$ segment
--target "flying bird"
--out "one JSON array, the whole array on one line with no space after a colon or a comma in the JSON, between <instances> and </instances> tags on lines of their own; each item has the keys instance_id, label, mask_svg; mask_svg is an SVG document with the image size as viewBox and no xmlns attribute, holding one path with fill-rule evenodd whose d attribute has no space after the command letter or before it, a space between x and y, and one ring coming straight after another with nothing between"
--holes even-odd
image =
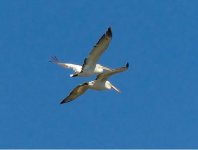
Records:
<instances>
[{"instance_id":1,"label":"flying bird","mask_svg":"<svg viewBox=\"0 0 198 150\"><path fill-rule=\"evenodd\" d=\"M63 100L62 100L60 104L63 104L71 101L75 99L84 93L89 89L98 90L111 90L111 89L115 90L115 91L120 93L120 90L113 85L112 84L111 82L107 80L109 77L113 75L127 70L129 66L128 62L126 65L127 66L122 67L109 71L107 71L98 75L94 81L87 82L79 85L71 91L69 95Z\"/></svg>"},{"instance_id":2,"label":"flying bird","mask_svg":"<svg viewBox=\"0 0 198 150\"><path fill-rule=\"evenodd\" d=\"M50 62L54 63L63 67L66 68L72 69L75 72L69 76L72 77L78 77L76 76L84 77L96 74L100 74L101 73L105 70L111 71L111 69L107 67L103 66L99 64L96 64L100 57L108 47L110 42L112 38L112 31L110 26L104 35L101 37L97 43L92 49L87 58L84 59L84 62L82 66L80 65L68 63L64 63L59 61L57 57L51 57L51 58Z\"/></svg>"}]
</instances>

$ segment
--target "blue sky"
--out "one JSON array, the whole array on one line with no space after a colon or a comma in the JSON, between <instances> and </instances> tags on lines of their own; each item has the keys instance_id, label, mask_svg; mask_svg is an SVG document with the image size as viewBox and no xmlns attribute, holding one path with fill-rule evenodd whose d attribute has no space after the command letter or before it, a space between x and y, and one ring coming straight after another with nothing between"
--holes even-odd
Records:
<instances>
[{"instance_id":1,"label":"blue sky","mask_svg":"<svg viewBox=\"0 0 198 150\"><path fill-rule=\"evenodd\" d=\"M0 81L0 148L198 148L198 108L198 96L197 92L198 78L198 8L198 1L189 0L124 0L101 1L85 0L78 1L52 0L20 0L16 1L8 0L1 0L0 5ZM77 85L86 81L94 80L94 76L87 78L69 78L70 70L63 69L48 62L50 57L55 55L61 60L72 63L81 64L93 46L110 25L112 27L113 39L108 49L98 62L112 68L120 67L129 61L130 67L128 71L112 77L108 79L121 90L121 94L111 91L98 92L90 90L76 100L64 105L58 104Z\"/></svg>"}]
</instances>

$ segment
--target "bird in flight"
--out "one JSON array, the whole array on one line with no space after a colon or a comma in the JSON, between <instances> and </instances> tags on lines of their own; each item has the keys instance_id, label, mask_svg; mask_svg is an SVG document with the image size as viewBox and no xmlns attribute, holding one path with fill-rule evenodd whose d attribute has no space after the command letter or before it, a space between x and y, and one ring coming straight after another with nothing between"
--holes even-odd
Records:
<instances>
[{"instance_id":1,"label":"bird in flight","mask_svg":"<svg viewBox=\"0 0 198 150\"><path fill-rule=\"evenodd\" d=\"M126 66L115 69L108 71L105 72L98 75L97 76L95 80L93 81L88 82L81 84L74 88L66 98L62 100L60 104L63 104L71 101L75 99L84 93L89 89L98 90L110 90L112 89L116 91L116 92L120 92L120 90L113 85L112 84L111 82L107 80L109 77L113 75L127 70L129 66L128 62L126 65Z\"/></svg>"},{"instance_id":2,"label":"bird in flight","mask_svg":"<svg viewBox=\"0 0 198 150\"><path fill-rule=\"evenodd\" d=\"M84 59L84 62L82 66L80 65L68 63L64 63L59 61L59 60L56 56L51 58L50 62L51 62L58 65L63 67L66 68L72 69L75 72L69 76L71 77L78 77L76 76L85 77L90 76L95 74L99 74L104 72L104 70L111 71L111 69L107 67L103 66L99 64L97 64L97 62L102 54L103 54L108 47L110 42L112 38L112 31L110 26L104 35L103 33L103 35L92 49L87 58Z\"/></svg>"}]
</instances>

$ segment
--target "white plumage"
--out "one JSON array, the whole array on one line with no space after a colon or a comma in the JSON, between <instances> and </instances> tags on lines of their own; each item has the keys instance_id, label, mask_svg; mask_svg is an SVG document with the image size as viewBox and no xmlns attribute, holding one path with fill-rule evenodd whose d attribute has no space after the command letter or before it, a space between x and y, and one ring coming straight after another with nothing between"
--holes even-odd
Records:
<instances>
[{"instance_id":1,"label":"white plumage","mask_svg":"<svg viewBox=\"0 0 198 150\"><path fill-rule=\"evenodd\" d=\"M104 70L106 70L110 71L111 69L107 67L103 66L99 64L96 64L100 57L108 47L110 42L112 38L112 32L110 26L104 35L101 37L97 43L93 48L89 54L87 58L84 59L84 62L82 66L80 65L73 64L69 63L64 63L59 61L57 57L51 57L51 58L50 62L54 63L63 67L66 68L72 69L74 72L74 74L71 74L70 77L74 77L79 76L84 77L89 76L94 74L98 74L104 72Z\"/></svg>"},{"instance_id":2,"label":"white plumage","mask_svg":"<svg viewBox=\"0 0 198 150\"><path fill-rule=\"evenodd\" d=\"M61 101L61 104L69 102L75 99L81 95L86 92L86 90L90 89L97 90L109 90L113 89L117 92L120 92L119 88L118 90L115 86L113 86L111 82L107 81L108 78L113 75L127 70L129 66L128 62L126 65L126 66L109 71L99 74L95 80L93 81L87 82L77 86L77 87L73 89L70 93L65 99Z\"/></svg>"}]
</instances>

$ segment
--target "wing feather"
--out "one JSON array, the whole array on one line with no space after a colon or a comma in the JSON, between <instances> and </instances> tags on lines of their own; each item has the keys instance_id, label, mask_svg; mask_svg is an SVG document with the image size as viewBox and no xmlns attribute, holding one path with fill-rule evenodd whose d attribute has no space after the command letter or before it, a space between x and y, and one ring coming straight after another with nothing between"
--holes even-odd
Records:
<instances>
[{"instance_id":1,"label":"wing feather","mask_svg":"<svg viewBox=\"0 0 198 150\"><path fill-rule=\"evenodd\" d=\"M82 68L80 65L72 64L68 63L64 63L60 62L58 58L56 56L52 56L54 57L51 57L50 63L51 62L60 66L64 68L72 69L74 72L80 72Z\"/></svg>"},{"instance_id":2,"label":"wing feather","mask_svg":"<svg viewBox=\"0 0 198 150\"><path fill-rule=\"evenodd\" d=\"M89 54L87 58L85 58L84 63L82 69L83 71L86 67L90 68L88 67L95 67L96 63L99 59L100 57L108 47L110 42L112 38L112 31L110 27L109 27L105 34L103 34L103 35L96 44L93 48Z\"/></svg>"},{"instance_id":3,"label":"wing feather","mask_svg":"<svg viewBox=\"0 0 198 150\"><path fill-rule=\"evenodd\" d=\"M127 63L126 66L115 69L111 70L113 71L109 71L99 74L96 79L97 80L106 81L109 77L113 75L127 70L129 66L129 63Z\"/></svg>"},{"instance_id":4,"label":"wing feather","mask_svg":"<svg viewBox=\"0 0 198 150\"><path fill-rule=\"evenodd\" d=\"M79 85L72 90L69 95L70 96L68 96L64 99L62 100L60 104L66 103L71 101L75 99L84 93L85 93L88 88L88 83L84 83L84 84Z\"/></svg>"}]
</instances>

